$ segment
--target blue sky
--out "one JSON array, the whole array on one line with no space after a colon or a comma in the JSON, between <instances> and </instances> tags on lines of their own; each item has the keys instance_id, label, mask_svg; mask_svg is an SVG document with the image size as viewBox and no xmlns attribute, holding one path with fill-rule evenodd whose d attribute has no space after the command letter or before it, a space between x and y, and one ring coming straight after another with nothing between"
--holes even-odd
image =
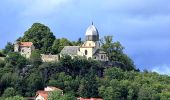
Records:
<instances>
[{"instance_id":1,"label":"blue sky","mask_svg":"<svg viewBox=\"0 0 170 100\"><path fill-rule=\"evenodd\" d=\"M125 52L131 57L138 68L143 69L147 69L151 71L155 71L164 74L170 74L170 11L170 0L1 0L0 3L0 48L2 49L6 45L7 41L14 42L19 36L23 36L23 33L35 22L39 22L49 26L51 30L57 38L65 37L71 40L76 40L80 37L84 38L84 36L86 29L91 23L93 21L95 25L98 29L100 33L100 37L107 35L114 35L114 41L120 41L125 48Z\"/></svg>"}]
</instances>

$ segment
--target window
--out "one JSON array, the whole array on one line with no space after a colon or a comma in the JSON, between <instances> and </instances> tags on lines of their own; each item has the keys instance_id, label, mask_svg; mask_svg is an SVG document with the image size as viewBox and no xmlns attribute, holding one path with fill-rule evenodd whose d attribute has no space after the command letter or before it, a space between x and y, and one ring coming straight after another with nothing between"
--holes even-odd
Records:
<instances>
[{"instance_id":1,"label":"window","mask_svg":"<svg viewBox=\"0 0 170 100\"><path fill-rule=\"evenodd\" d=\"M85 51L85 55L89 54L88 53L86 49Z\"/></svg>"},{"instance_id":2,"label":"window","mask_svg":"<svg viewBox=\"0 0 170 100\"><path fill-rule=\"evenodd\" d=\"M91 47L91 43L89 43L89 47Z\"/></svg>"},{"instance_id":3,"label":"window","mask_svg":"<svg viewBox=\"0 0 170 100\"><path fill-rule=\"evenodd\" d=\"M24 49L22 51L24 54Z\"/></svg>"},{"instance_id":4,"label":"window","mask_svg":"<svg viewBox=\"0 0 170 100\"><path fill-rule=\"evenodd\" d=\"M103 55L101 55L101 59L103 59Z\"/></svg>"}]
</instances>

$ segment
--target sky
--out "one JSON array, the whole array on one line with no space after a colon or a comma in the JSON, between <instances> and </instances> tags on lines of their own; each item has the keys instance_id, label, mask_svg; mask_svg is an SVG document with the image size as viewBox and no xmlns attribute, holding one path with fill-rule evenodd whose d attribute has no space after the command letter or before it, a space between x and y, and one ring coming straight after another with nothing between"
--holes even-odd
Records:
<instances>
[{"instance_id":1,"label":"sky","mask_svg":"<svg viewBox=\"0 0 170 100\"><path fill-rule=\"evenodd\" d=\"M106 35L114 35L114 41L120 41L125 48L124 52L132 59L137 67L141 70L147 69L148 70L157 72L161 74L165 74L170 75L170 12L170 0L1 0L0 3L0 49L3 49L8 42L14 42L18 37L23 36L25 31L29 29L33 23L38 22L44 24L49 27L56 37L56 38L60 38L64 37L70 40L76 40L80 37L84 39L85 31L92 21L99 31L101 38Z\"/></svg>"}]
</instances>

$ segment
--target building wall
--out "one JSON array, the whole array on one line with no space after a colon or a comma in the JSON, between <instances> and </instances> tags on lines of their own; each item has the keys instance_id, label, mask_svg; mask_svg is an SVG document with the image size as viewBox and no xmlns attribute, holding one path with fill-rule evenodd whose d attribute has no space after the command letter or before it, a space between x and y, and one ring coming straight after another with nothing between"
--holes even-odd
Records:
<instances>
[{"instance_id":1,"label":"building wall","mask_svg":"<svg viewBox=\"0 0 170 100\"><path fill-rule=\"evenodd\" d=\"M108 61L108 57L107 54L98 54L93 57L95 60L104 61Z\"/></svg>"},{"instance_id":2,"label":"building wall","mask_svg":"<svg viewBox=\"0 0 170 100\"><path fill-rule=\"evenodd\" d=\"M96 41L88 41L84 42L84 43L80 48L78 55L82 56L86 56L87 60L89 58L93 58L93 55L94 53L100 46L98 41L94 42ZM86 52L87 50L87 54Z\"/></svg>"},{"instance_id":3,"label":"building wall","mask_svg":"<svg viewBox=\"0 0 170 100\"><path fill-rule=\"evenodd\" d=\"M60 56L58 55L49 55L41 54L41 58L43 62L52 62L59 61Z\"/></svg>"},{"instance_id":4,"label":"building wall","mask_svg":"<svg viewBox=\"0 0 170 100\"><path fill-rule=\"evenodd\" d=\"M20 47L20 54L25 57L28 58L30 58L32 50L32 48L30 47Z\"/></svg>"},{"instance_id":5,"label":"building wall","mask_svg":"<svg viewBox=\"0 0 170 100\"><path fill-rule=\"evenodd\" d=\"M93 52L93 48L87 48L83 47L85 48L80 48L80 51L79 55L80 53L83 54L79 56L86 56L87 60L88 58L92 58ZM87 51L87 54L84 53Z\"/></svg>"},{"instance_id":6,"label":"building wall","mask_svg":"<svg viewBox=\"0 0 170 100\"><path fill-rule=\"evenodd\" d=\"M38 95L35 100L47 100L44 98L40 95Z\"/></svg>"},{"instance_id":7,"label":"building wall","mask_svg":"<svg viewBox=\"0 0 170 100\"><path fill-rule=\"evenodd\" d=\"M83 45L80 47L94 47L99 48L100 46L98 41L94 42L96 41L85 41Z\"/></svg>"},{"instance_id":8,"label":"building wall","mask_svg":"<svg viewBox=\"0 0 170 100\"><path fill-rule=\"evenodd\" d=\"M34 45L30 46L31 47L27 46L19 46L19 44L17 42L14 46L14 52L18 52L23 56L27 58L30 58L32 51L36 49L35 48Z\"/></svg>"}]
</instances>

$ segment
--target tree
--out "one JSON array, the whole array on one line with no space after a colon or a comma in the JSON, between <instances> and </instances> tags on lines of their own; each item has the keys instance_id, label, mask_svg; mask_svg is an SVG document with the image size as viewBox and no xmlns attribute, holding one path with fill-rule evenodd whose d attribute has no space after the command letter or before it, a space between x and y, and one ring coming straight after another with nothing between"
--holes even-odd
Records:
<instances>
[{"instance_id":1,"label":"tree","mask_svg":"<svg viewBox=\"0 0 170 100\"><path fill-rule=\"evenodd\" d=\"M14 67L14 71L16 69L20 69L24 68L27 62L26 58L25 58L18 53L14 52L12 52L7 55L9 56L5 58L6 65L7 64L13 65L11 66Z\"/></svg>"},{"instance_id":2,"label":"tree","mask_svg":"<svg viewBox=\"0 0 170 100\"><path fill-rule=\"evenodd\" d=\"M66 94L62 95L62 91L53 91L49 93L49 95L48 100L76 100L76 97L72 94Z\"/></svg>"},{"instance_id":3,"label":"tree","mask_svg":"<svg viewBox=\"0 0 170 100\"><path fill-rule=\"evenodd\" d=\"M60 39L56 39L53 44L52 47L52 54L56 54L60 53L60 49L59 51L60 45Z\"/></svg>"},{"instance_id":4,"label":"tree","mask_svg":"<svg viewBox=\"0 0 170 100\"><path fill-rule=\"evenodd\" d=\"M31 54L30 59L31 63L35 65L36 66L40 65L42 63L40 51L38 50L34 50Z\"/></svg>"},{"instance_id":5,"label":"tree","mask_svg":"<svg viewBox=\"0 0 170 100\"><path fill-rule=\"evenodd\" d=\"M36 71L36 73L31 73L27 79L26 81L27 85L27 91L26 95L28 96L32 96L35 95L35 92L40 89L44 86L43 83L43 79L40 74L39 75Z\"/></svg>"},{"instance_id":6,"label":"tree","mask_svg":"<svg viewBox=\"0 0 170 100\"><path fill-rule=\"evenodd\" d=\"M125 70L135 70L135 66L133 62L127 55L123 53L124 48L121 44L120 42L113 42L113 36L105 36L103 41L102 42L102 47L107 54L109 58L110 61L112 61L114 66L119 67Z\"/></svg>"},{"instance_id":7,"label":"tree","mask_svg":"<svg viewBox=\"0 0 170 100\"><path fill-rule=\"evenodd\" d=\"M53 43L55 39L55 37L48 27L42 24L38 23L34 23L31 27L31 28L27 30L24 34L23 39L22 37L21 41L26 42L30 41L31 43L32 41L36 49L39 49L41 52L46 54L51 53Z\"/></svg>"},{"instance_id":8,"label":"tree","mask_svg":"<svg viewBox=\"0 0 170 100\"><path fill-rule=\"evenodd\" d=\"M14 51L14 45L10 42L9 41L5 47L5 49L3 49L3 53L6 54L7 54Z\"/></svg>"},{"instance_id":9,"label":"tree","mask_svg":"<svg viewBox=\"0 0 170 100\"><path fill-rule=\"evenodd\" d=\"M23 98L24 97L19 96L15 96L13 97L9 97L4 100L27 100Z\"/></svg>"},{"instance_id":10,"label":"tree","mask_svg":"<svg viewBox=\"0 0 170 100\"><path fill-rule=\"evenodd\" d=\"M3 94L3 97L11 97L16 95L16 92L14 88L10 87L6 89Z\"/></svg>"},{"instance_id":11,"label":"tree","mask_svg":"<svg viewBox=\"0 0 170 100\"><path fill-rule=\"evenodd\" d=\"M97 89L98 85L99 84L97 84L95 75L93 73L89 73L81 80L80 85L78 91L79 96L82 97L89 97L87 98L92 97L98 97L98 87Z\"/></svg>"}]
</instances>

